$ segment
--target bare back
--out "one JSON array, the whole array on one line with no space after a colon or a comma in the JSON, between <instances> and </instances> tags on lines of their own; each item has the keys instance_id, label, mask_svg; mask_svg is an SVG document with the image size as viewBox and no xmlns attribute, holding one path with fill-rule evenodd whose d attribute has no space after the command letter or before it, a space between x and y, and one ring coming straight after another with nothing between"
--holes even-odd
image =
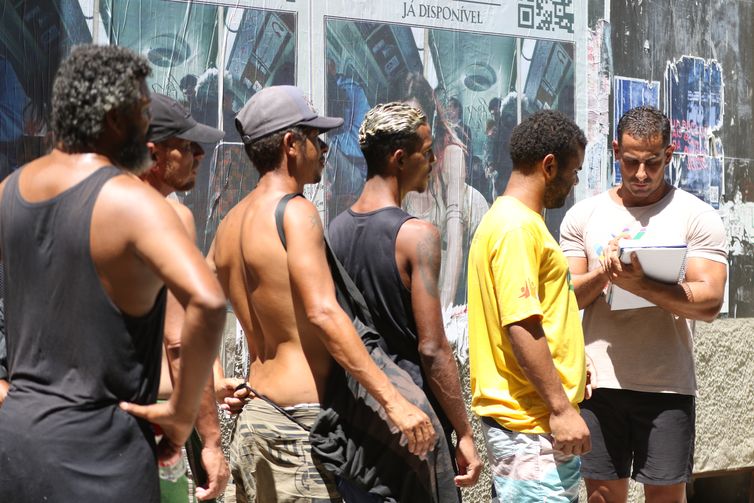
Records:
<instances>
[{"instance_id":1,"label":"bare back","mask_svg":"<svg viewBox=\"0 0 754 503\"><path fill-rule=\"evenodd\" d=\"M229 212L218 228L213 247L213 256L219 279L245 332L252 360L249 381L255 389L282 405L320 402L333 360L307 317L302 300L290 278L288 253L299 253L299 249L285 250L278 236L274 215L276 206L285 193L258 187ZM290 202L286 211L286 221L294 213L310 203L302 198L296 198Z\"/></svg>"}]
</instances>

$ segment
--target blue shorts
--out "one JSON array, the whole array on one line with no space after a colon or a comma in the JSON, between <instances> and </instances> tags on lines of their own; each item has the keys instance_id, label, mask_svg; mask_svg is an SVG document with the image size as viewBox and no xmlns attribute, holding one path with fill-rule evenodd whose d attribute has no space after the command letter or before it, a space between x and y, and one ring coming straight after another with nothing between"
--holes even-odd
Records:
<instances>
[{"instance_id":1,"label":"blue shorts","mask_svg":"<svg viewBox=\"0 0 754 503\"><path fill-rule=\"evenodd\" d=\"M572 455L566 455L554 449L552 445L552 436L548 434L529 434L516 432L505 429L492 419L485 417L481 421L495 488L499 502L526 503L530 502L577 503L580 478L580 457Z\"/></svg>"}]
</instances>

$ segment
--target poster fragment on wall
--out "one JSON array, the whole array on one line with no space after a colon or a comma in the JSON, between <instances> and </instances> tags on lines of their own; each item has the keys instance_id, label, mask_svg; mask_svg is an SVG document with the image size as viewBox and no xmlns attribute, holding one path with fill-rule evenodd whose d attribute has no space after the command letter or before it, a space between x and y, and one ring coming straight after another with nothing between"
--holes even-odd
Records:
<instances>
[{"instance_id":1,"label":"poster fragment on wall","mask_svg":"<svg viewBox=\"0 0 754 503\"><path fill-rule=\"evenodd\" d=\"M714 134L721 129L723 120L724 88L721 65L716 61L696 57L684 56L679 59L668 63L665 74L665 110L671 122L671 140L675 150L668 175L671 183L695 195L714 207L719 208L723 182L723 153L722 140Z\"/></svg>"},{"instance_id":2,"label":"poster fragment on wall","mask_svg":"<svg viewBox=\"0 0 754 503\"><path fill-rule=\"evenodd\" d=\"M651 106L659 109L659 101L660 81L650 81L633 78L616 76L614 79L613 105L613 138L617 139L617 126L620 119L624 113L633 108L641 106ZM613 185L617 185L621 183L621 175L618 162L614 160L613 165Z\"/></svg>"}]
</instances>

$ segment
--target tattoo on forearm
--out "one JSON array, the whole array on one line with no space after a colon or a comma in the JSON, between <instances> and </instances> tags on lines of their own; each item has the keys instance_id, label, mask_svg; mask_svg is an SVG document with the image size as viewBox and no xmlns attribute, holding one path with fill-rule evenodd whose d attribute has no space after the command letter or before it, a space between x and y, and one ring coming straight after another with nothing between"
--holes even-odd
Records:
<instances>
[{"instance_id":1,"label":"tattoo on forearm","mask_svg":"<svg viewBox=\"0 0 754 503\"><path fill-rule=\"evenodd\" d=\"M434 297L439 297L438 283L440 268L440 244L439 239L434 233L428 233L425 237L420 240L416 248L419 270L423 285L427 293Z\"/></svg>"}]
</instances>

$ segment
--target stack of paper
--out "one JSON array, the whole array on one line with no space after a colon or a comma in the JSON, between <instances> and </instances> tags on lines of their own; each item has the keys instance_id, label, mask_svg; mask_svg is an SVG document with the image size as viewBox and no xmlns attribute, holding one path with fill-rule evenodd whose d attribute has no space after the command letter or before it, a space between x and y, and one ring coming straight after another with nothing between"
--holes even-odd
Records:
<instances>
[{"instance_id":1,"label":"stack of paper","mask_svg":"<svg viewBox=\"0 0 754 503\"><path fill-rule=\"evenodd\" d=\"M680 282L684 279L686 255L687 248L685 244L665 246L651 246L639 240L621 240L620 245L620 259L623 263L631 264L631 252L635 252L646 276L662 283L675 284ZM635 309L655 306L650 301L629 292L611 283L607 292L607 301L613 310Z\"/></svg>"}]
</instances>

